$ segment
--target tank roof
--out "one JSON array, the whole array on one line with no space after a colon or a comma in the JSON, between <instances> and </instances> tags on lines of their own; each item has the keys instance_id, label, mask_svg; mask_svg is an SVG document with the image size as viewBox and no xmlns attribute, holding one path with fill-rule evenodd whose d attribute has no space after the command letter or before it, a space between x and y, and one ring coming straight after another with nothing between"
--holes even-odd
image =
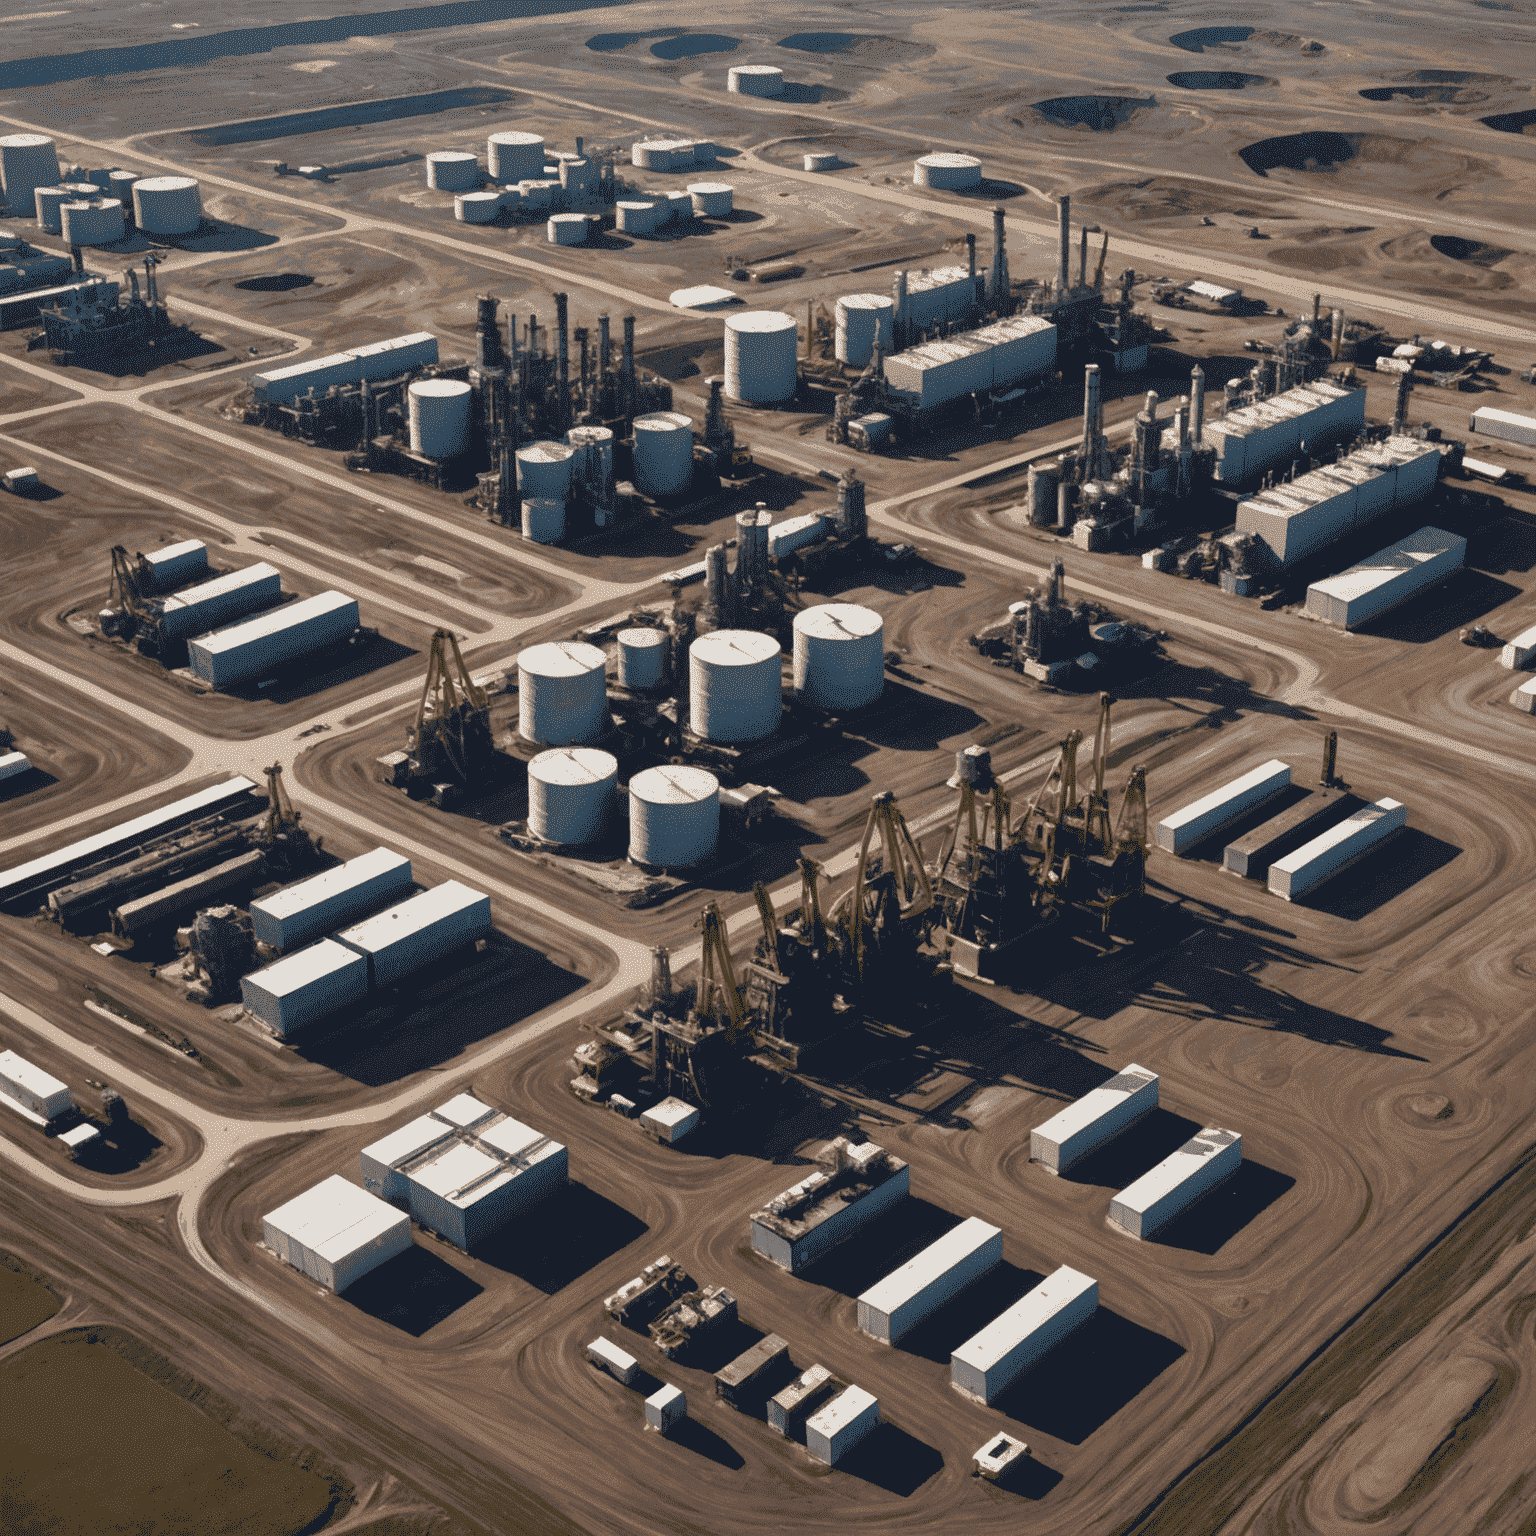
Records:
<instances>
[{"instance_id":1,"label":"tank roof","mask_svg":"<svg viewBox=\"0 0 1536 1536\"><path fill-rule=\"evenodd\" d=\"M417 396L440 397L468 396L471 391L470 385L463 381L440 379L414 381L409 387L409 393Z\"/></svg>"},{"instance_id":2,"label":"tank roof","mask_svg":"<svg viewBox=\"0 0 1536 1536\"><path fill-rule=\"evenodd\" d=\"M714 667L755 666L781 655L779 643L773 636L746 630L716 630L698 638L690 645L690 655Z\"/></svg>"},{"instance_id":3,"label":"tank roof","mask_svg":"<svg viewBox=\"0 0 1536 1536\"><path fill-rule=\"evenodd\" d=\"M846 603L826 603L804 610L795 617L793 625L794 632L820 638L839 640L862 638L879 633L883 628L883 619L877 612L861 605Z\"/></svg>"},{"instance_id":4,"label":"tank roof","mask_svg":"<svg viewBox=\"0 0 1536 1536\"><path fill-rule=\"evenodd\" d=\"M600 649L584 642L563 640L542 643L529 647L518 653L516 664L519 670L543 677L559 678L583 676L606 669L606 654Z\"/></svg>"},{"instance_id":5,"label":"tank roof","mask_svg":"<svg viewBox=\"0 0 1536 1536\"><path fill-rule=\"evenodd\" d=\"M693 804L716 797L719 792L719 782L715 775L703 769L685 765L662 765L643 770L633 776L629 783L630 794L650 804Z\"/></svg>"},{"instance_id":6,"label":"tank roof","mask_svg":"<svg viewBox=\"0 0 1536 1536\"><path fill-rule=\"evenodd\" d=\"M846 309L893 309L893 302L890 296L885 294L867 292L840 296L836 302Z\"/></svg>"},{"instance_id":7,"label":"tank roof","mask_svg":"<svg viewBox=\"0 0 1536 1536\"><path fill-rule=\"evenodd\" d=\"M528 766L529 775L546 784L565 786L589 785L617 779L617 762L614 756L599 749L579 747L558 747L543 751L532 758Z\"/></svg>"},{"instance_id":8,"label":"tank roof","mask_svg":"<svg viewBox=\"0 0 1536 1536\"><path fill-rule=\"evenodd\" d=\"M749 311L744 313L728 316L725 321L726 328L740 333L771 334L798 329L794 316L780 312L764 311Z\"/></svg>"}]
</instances>

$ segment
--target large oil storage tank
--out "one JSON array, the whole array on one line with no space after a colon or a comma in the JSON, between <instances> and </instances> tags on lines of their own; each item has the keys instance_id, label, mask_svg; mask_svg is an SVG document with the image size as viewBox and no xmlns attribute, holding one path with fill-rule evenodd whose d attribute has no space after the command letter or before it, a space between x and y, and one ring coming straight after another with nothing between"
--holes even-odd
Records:
<instances>
[{"instance_id":1,"label":"large oil storage tank","mask_svg":"<svg viewBox=\"0 0 1536 1536\"><path fill-rule=\"evenodd\" d=\"M633 482L640 494L655 497L668 497L682 494L691 484L693 468L692 419L679 412L657 412L636 418L633 424Z\"/></svg>"},{"instance_id":2,"label":"large oil storage tank","mask_svg":"<svg viewBox=\"0 0 1536 1536\"><path fill-rule=\"evenodd\" d=\"M588 237L589 223L587 215L576 213L559 213L551 216L547 223L547 242L564 246L575 246L584 244Z\"/></svg>"},{"instance_id":3,"label":"large oil storage tank","mask_svg":"<svg viewBox=\"0 0 1536 1536\"><path fill-rule=\"evenodd\" d=\"M550 843L579 846L596 842L606 831L614 805L617 787L617 760L609 753L589 747L557 747L537 754L528 765L528 828L533 835Z\"/></svg>"},{"instance_id":4,"label":"large oil storage tank","mask_svg":"<svg viewBox=\"0 0 1536 1536\"><path fill-rule=\"evenodd\" d=\"M758 741L772 734L779 726L782 710L781 655L779 644L772 636L747 630L718 630L694 640L689 651L690 715L693 732L707 741L726 745Z\"/></svg>"},{"instance_id":5,"label":"large oil storage tank","mask_svg":"<svg viewBox=\"0 0 1536 1536\"><path fill-rule=\"evenodd\" d=\"M884 640L882 616L867 607L846 603L827 603L797 613L793 623L793 682L802 701L816 708L836 712L864 707L881 697L884 684Z\"/></svg>"},{"instance_id":6,"label":"large oil storage tank","mask_svg":"<svg viewBox=\"0 0 1536 1536\"><path fill-rule=\"evenodd\" d=\"M461 453L468 447L472 396L471 386L467 382L442 379L412 381L408 388L409 443L411 451L434 460L449 459Z\"/></svg>"},{"instance_id":7,"label":"large oil storage tank","mask_svg":"<svg viewBox=\"0 0 1536 1536\"><path fill-rule=\"evenodd\" d=\"M797 383L798 326L793 316L773 311L751 311L726 317L724 325L725 356L724 371L724 393L730 399L757 404L777 404L793 396Z\"/></svg>"},{"instance_id":8,"label":"large oil storage tank","mask_svg":"<svg viewBox=\"0 0 1536 1536\"><path fill-rule=\"evenodd\" d=\"M480 186L481 178L476 155L470 151L431 151L426 157L427 187L437 190L450 191L472 190Z\"/></svg>"},{"instance_id":9,"label":"large oil storage tank","mask_svg":"<svg viewBox=\"0 0 1536 1536\"><path fill-rule=\"evenodd\" d=\"M133 172L114 168L108 174L108 183L105 194L118 199L122 204L126 214L133 209L132 189L139 177Z\"/></svg>"},{"instance_id":10,"label":"large oil storage tank","mask_svg":"<svg viewBox=\"0 0 1536 1536\"><path fill-rule=\"evenodd\" d=\"M542 439L518 449L516 455L519 484L523 497L565 501L569 493L574 451L570 444Z\"/></svg>"},{"instance_id":11,"label":"large oil storage tank","mask_svg":"<svg viewBox=\"0 0 1536 1536\"><path fill-rule=\"evenodd\" d=\"M489 177L500 182L514 182L541 177L545 158L544 140L539 135L521 131L505 130L491 134L487 141Z\"/></svg>"},{"instance_id":12,"label":"large oil storage tank","mask_svg":"<svg viewBox=\"0 0 1536 1536\"><path fill-rule=\"evenodd\" d=\"M536 498L524 498L521 503L521 531L526 540L543 544L556 544L564 537L566 524L566 505L564 499Z\"/></svg>"},{"instance_id":13,"label":"large oil storage tank","mask_svg":"<svg viewBox=\"0 0 1536 1536\"><path fill-rule=\"evenodd\" d=\"M867 365L871 360L876 341L887 356L893 351L893 302L888 294L859 293L839 297L835 304L835 355L838 361L860 367Z\"/></svg>"},{"instance_id":14,"label":"large oil storage tank","mask_svg":"<svg viewBox=\"0 0 1536 1536\"><path fill-rule=\"evenodd\" d=\"M499 214L503 205L503 194L499 191L474 191L457 194L454 198L456 221L473 224L487 224L493 222Z\"/></svg>"},{"instance_id":15,"label":"large oil storage tank","mask_svg":"<svg viewBox=\"0 0 1536 1536\"><path fill-rule=\"evenodd\" d=\"M61 207L64 202L76 200L78 195L65 185L60 184L35 188L33 192L33 210L37 222L44 231L54 234L61 233Z\"/></svg>"},{"instance_id":16,"label":"large oil storage tank","mask_svg":"<svg viewBox=\"0 0 1536 1536\"><path fill-rule=\"evenodd\" d=\"M982 163L979 158L965 154L944 152L925 155L917 159L914 165L913 181L915 185L944 189L961 189L978 187L981 181Z\"/></svg>"},{"instance_id":17,"label":"large oil storage tank","mask_svg":"<svg viewBox=\"0 0 1536 1536\"><path fill-rule=\"evenodd\" d=\"M625 688L644 690L660 686L665 680L669 638L666 631L652 627L630 627L619 631L617 637L618 683Z\"/></svg>"},{"instance_id":18,"label":"large oil storage tank","mask_svg":"<svg viewBox=\"0 0 1536 1536\"><path fill-rule=\"evenodd\" d=\"M720 218L729 215L733 210L734 187L730 184L715 182L696 182L688 185L687 190L690 196L694 214L701 217Z\"/></svg>"},{"instance_id":19,"label":"large oil storage tank","mask_svg":"<svg viewBox=\"0 0 1536 1536\"><path fill-rule=\"evenodd\" d=\"M629 859L635 863L652 868L674 869L688 867L712 856L719 840L719 782L711 772L691 766L661 765L636 773L629 783Z\"/></svg>"},{"instance_id":20,"label":"large oil storage tank","mask_svg":"<svg viewBox=\"0 0 1536 1536\"><path fill-rule=\"evenodd\" d=\"M52 139L44 135L29 133L16 133L0 137L0 180L13 216L28 217L35 214L34 194L37 188L56 185L61 177L56 145Z\"/></svg>"},{"instance_id":21,"label":"large oil storage tank","mask_svg":"<svg viewBox=\"0 0 1536 1536\"><path fill-rule=\"evenodd\" d=\"M637 234L651 234L656 230L658 211L655 201L630 200L616 202L615 207L616 228L620 233Z\"/></svg>"},{"instance_id":22,"label":"large oil storage tank","mask_svg":"<svg viewBox=\"0 0 1536 1536\"><path fill-rule=\"evenodd\" d=\"M556 641L531 646L517 656L519 695L519 733L525 740L547 746L587 745L601 737L606 727L606 657L602 650L581 641Z\"/></svg>"},{"instance_id":23,"label":"large oil storage tank","mask_svg":"<svg viewBox=\"0 0 1536 1536\"><path fill-rule=\"evenodd\" d=\"M763 97L776 97L783 94L785 87L785 78L782 68L769 65L743 65L730 68L728 72L728 92Z\"/></svg>"},{"instance_id":24,"label":"large oil storage tank","mask_svg":"<svg viewBox=\"0 0 1536 1536\"><path fill-rule=\"evenodd\" d=\"M115 198L97 197L61 203L59 207L62 235L67 244L89 247L114 243L123 239L125 232L124 206Z\"/></svg>"},{"instance_id":25,"label":"large oil storage tank","mask_svg":"<svg viewBox=\"0 0 1536 1536\"><path fill-rule=\"evenodd\" d=\"M198 183L194 178L175 176L141 178L133 184L133 199L136 223L143 233L169 236L189 234L199 229L202 219L202 208Z\"/></svg>"},{"instance_id":26,"label":"large oil storage tank","mask_svg":"<svg viewBox=\"0 0 1536 1536\"><path fill-rule=\"evenodd\" d=\"M631 165L636 168L652 170L668 170L672 168L673 153L670 140L651 140L633 142L631 149Z\"/></svg>"}]
</instances>

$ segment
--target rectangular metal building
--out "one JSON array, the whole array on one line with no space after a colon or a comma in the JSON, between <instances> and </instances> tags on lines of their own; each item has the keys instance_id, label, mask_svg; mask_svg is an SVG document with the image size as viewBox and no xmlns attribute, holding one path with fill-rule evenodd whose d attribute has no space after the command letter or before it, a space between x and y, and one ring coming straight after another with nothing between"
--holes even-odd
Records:
<instances>
[{"instance_id":1,"label":"rectangular metal building","mask_svg":"<svg viewBox=\"0 0 1536 1536\"><path fill-rule=\"evenodd\" d=\"M1348 389L1326 380L1318 380L1233 411L1221 419L1204 423L1205 442L1216 450L1215 479L1231 486L1252 481L1274 468L1286 468L1297 456L1304 441L1310 450L1358 432L1365 424L1365 389Z\"/></svg>"},{"instance_id":2,"label":"rectangular metal building","mask_svg":"<svg viewBox=\"0 0 1536 1536\"><path fill-rule=\"evenodd\" d=\"M218 689L268 675L271 670L325 646L345 641L357 630L360 618L357 600L335 591L327 591L213 633L203 635L189 642L189 657L194 674Z\"/></svg>"},{"instance_id":3,"label":"rectangular metal building","mask_svg":"<svg viewBox=\"0 0 1536 1536\"><path fill-rule=\"evenodd\" d=\"M23 752L12 750L0 754L0 782L17 777L29 771L32 766L29 758Z\"/></svg>"},{"instance_id":4,"label":"rectangular metal building","mask_svg":"<svg viewBox=\"0 0 1536 1536\"><path fill-rule=\"evenodd\" d=\"M1501 648L1500 665L1513 670L1529 668L1536 659L1536 625L1518 634Z\"/></svg>"},{"instance_id":5,"label":"rectangular metal building","mask_svg":"<svg viewBox=\"0 0 1536 1536\"><path fill-rule=\"evenodd\" d=\"M878 1427L881 1421L878 1398L859 1386L849 1386L806 1421L806 1447L813 1459L832 1467Z\"/></svg>"},{"instance_id":6,"label":"rectangular metal building","mask_svg":"<svg viewBox=\"0 0 1536 1536\"><path fill-rule=\"evenodd\" d=\"M409 1218L339 1175L333 1175L263 1218L263 1242L278 1256L316 1282L339 1294L357 1279L412 1246Z\"/></svg>"},{"instance_id":7,"label":"rectangular metal building","mask_svg":"<svg viewBox=\"0 0 1536 1536\"><path fill-rule=\"evenodd\" d=\"M789 1362L789 1344L776 1333L770 1333L715 1373L715 1396L739 1411L753 1412L766 1401L771 1387L782 1377Z\"/></svg>"},{"instance_id":8,"label":"rectangular metal building","mask_svg":"<svg viewBox=\"0 0 1536 1536\"><path fill-rule=\"evenodd\" d=\"M951 1386L963 1396L987 1406L1050 1349L1091 1317L1098 1307L1098 1282L1064 1264L951 1354Z\"/></svg>"},{"instance_id":9,"label":"rectangular metal building","mask_svg":"<svg viewBox=\"0 0 1536 1536\"><path fill-rule=\"evenodd\" d=\"M884 376L891 395L913 411L929 411L966 396L991 390L993 378L990 347L968 335L959 335L913 347L884 360Z\"/></svg>"},{"instance_id":10,"label":"rectangular metal building","mask_svg":"<svg viewBox=\"0 0 1536 1536\"><path fill-rule=\"evenodd\" d=\"M857 1300L857 1320L860 1331L882 1343L894 1344L915 1326L1002 1262L1002 1229L971 1216L860 1295Z\"/></svg>"},{"instance_id":11,"label":"rectangular metal building","mask_svg":"<svg viewBox=\"0 0 1536 1536\"><path fill-rule=\"evenodd\" d=\"M1131 1062L1114 1077L1084 1095L1030 1131L1030 1157L1051 1172L1059 1174L1159 1107L1159 1075Z\"/></svg>"},{"instance_id":12,"label":"rectangular metal building","mask_svg":"<svg viewBox=\"0 0 1536 1536\"><path fill-rule=\"evenodd\" d=\"M200 540L184 540L144 554L141 559L150 574L157 591L164 591L208 572L207 544Z\"/></svg>"},{"instance_id":13,"label":"rectangular metal building","mask_svg":"<svg viewBox=\"0 0 1536 1536\"><path fill-rule=\"evenodd\" d=\"M1338 874L1402 830L1406 824L1406 808L1398 801L1386 797L1362 808L1271 865L1268 880L1269 891L1287 901L1311 891Z\"/></svg>"},{"instance_id":14,"label":"rectangular metal building","mask_svg":"<svg viewBox=\"0 0 1536 1536\"><path fill-rule=\"evenodd\" d=\"M1468 429L1474 433L1529 446L1536 446L1536 418L1484 405L1471 414Z\"/></svg>"},{"instance_id":15,"label":"rectangular metal building","mask_svg":"<svg viewBox=\"0 0 1536 1536\"><path fill-rule=\"evenodd\" d=\"M250 904L255 939L280 951L291 950L409 893L412 882L411 860L384 847L379 847Z\"/></svg>"},{"instance_id":16,"label":"rectangular metal building","mask_svg":"<svg viewBox=\"0 0 1536 1536\"><path fill-rule=\"evenodd\" d=\"M293 953L241 979L242 999L245 1009L284 1039L345 1007L367 997L368 973L366 958L328 938Z\"/></svg>"},{"instance_id":17,"label":"rectangular metal building","mask_svg":"<svg viewBox=\"0 0 1536 1536\"><path fill-rule=\"evenodd\" d=\"M265 562L203 582L166 598L161 609L161 633L168 639L182 639L205 633L255 611L276 604L281 598L281 579L276 568Z\"/></svg>"},{"instance_id":18,"label":"rectangular metal building","mask_svg":"<svg viewBox=\"0 0 1536 1536\"><path fill-rule=\"evenodd\" d=\"M809 1417L835 1393L840 1392L844 1386L825 1365L815 1363L768 1401L766 1408L766 1421L769 1429L781 1436L792 1437L800 1433Z\"/></svg>"},{"instance_id":19,"label":"rectangular metal building","mask_svg":"<svg viewBox=\"0 0 1536 1536\"><path fill-rule=\"evenodd\" d=\"M1058 333L1055 325L1039 316L1015 315L982 327L968 334L971 340L984 343L991 348L992 389L997 390L1009 388L1054 369L1057 355Z\"/></svg>"},{"instance_id":20,"label":"rectangular metal building","mask_svg":"<svg viewBox=\"0 0 1536 1536\"><path fill-rule=\"evenodd\" d=\"M1465 561L1466 539L1428 525L1338 575L1315 582L1307 588L1306 613L1349 630L1380 617L1418 593L1434 585L1461 569Z\"/></svg>"},{"instance_id":21,"label":"rectangular metal building","mask_svg":"<svg viewBox=\"0 0 1536 1536\"><path fill-rule=\"evenodd\" d=\"M390 987L424 965L445 956L489 933L492 925L489 897L452 880L416 895L336 934L337 941L367 958L370 987Z\"/></svg>"},{"instance_id":22,"label":"rectangular metal building","mask_svg":"<svg viewBox=\"0 0 1536 1536\"><path fill-rule=\"evenodd\" d=\"M1509 702L1522 712L1529 714L1536 714L1536 679L1532 679L1513 691L1510 697Z\"/></svg>"},{"instance_id":23,"label":"rectangular metal building","mask_svg":"<svg viewBox=\"0 0 1536 1536\"><path fill-rule=\"evenodd\" d=\"M1369 444L1332 463L1250 497L1237 506L1236 529L1253 534L1268 552L1271 563L1285 569L1386 514L1408 508L1430 495L1438 479L1440 446L1416 439L1394 436L1381 443Z\"/></svg>"},{"instance_id":24,"label":"rectangular metal building","mask_svg":"<svg viewBox=\"0 0 1536 1536\"><path fill-rule=\"evenodd\" d=\"M113 912L113 929L120 935L130 938L180 914L210 903L224 893L260 884L265 878L265 852L260 849L253 849L221 862L207 869L123 903Z\"/></svg>"},{"instance_id":25,"label":"rectangular metal building","mask_svg":"<svg viewBox=\"0 0 1536 1536\"><path fill-rule=\"evenodd\" d=\"M428 1113L415 1119L364 1148L360 1155L360 1170L364 1189L395 1205L408 1205L408 1178L403 1170L406 1164L442 1146L455 1136L454 1127Z\"/></svg>"},{"instance_id":26,"label":"rectangular metal building","mask_svg":"<svg viewBox=\"0 0 1536 1536\"><path fill-rule=\"evenodd\" d=\"M1276 797L1290 787L1291 768L1281 760L1271 759L1158 822L1156 828L1156 840L1159 847L1174 854L1183 854L1244 815Z\"/></svg>"},{"instance_id":27,"label":"rectangular metal building","mask_svg":"<svg viewBox=\"0 0 1536 1536\"><path fill-rule=\"evenodd\" d=\"M964 319L975 303L975 286L966 267L956 265L908 275L904 311L896 320L911 332L943 322Z\"/></svg>"},{"instance_id":28,"label":"rectangular metal building","mask_svg":"<svg viewBox=\"0 0 1536 1536\"><path fill-rule=\"evenodd\" d=\"M830 1171L818 1171L781 1193L749 1218L752 1248L782 1268L796 1274L909 1194L910 1172L907 1164L873 1143L854 1144L839 1136L822 1156L833 1164Z\"/></svg>"},{"instance_id":29,"label":"rectangular metal building","mask_svg":"<svg viewBox=\"0 0 1536 1536\"><path fill-rule=\"evenodd\" d=\"M1223 870L1245 878L1264 879L1271 865L1358 809L1361 803L1358 797L1335 790L1318 789L1226 847L1223 856Z\"/></svg>"},{"instance_id":30,"label":"rectangular metal building","mask_svg":"<svg viewBox=\"0 0 1536 1536\"><path fill-rule=\"evenodd\" d=\"M623 1385L627 1387L633 1383L639 1371L639 1364L635 1357L605 1338L599 1337L586 1344L585 1353L588 1362L614 1377Z\"/></svg>"},{"instance_id":31,"label":"rectangular metal building","mask_svg":"<svg viewBox=\"0 0 1536 1536\"><path fill-rule=\"evenodd\" d=\"M338 385L357 381L356 360L351 352L341 352L282 367L262 370L250 376L253 393L258 404L287 404L313 387L320 394L334 384Z\"/></svg>"},{"instance_id":32,"label":"rectangular metal building","mask_svg":"<svg viewBox=\"0 0 1536 1536\"><path fill-rule=\"evenodd\" d=\"M1113 1198L1110 1207L1108 1222L1136 1239L1148 1238L1201 1195L1236 1174L1241 1164L1241 1135L1221 1128L1207 1127Z\"/></svg>"},{"instance_id":33,"label":"rectangular metal building","mask_svg":"<svg viewBox=\"0 0 1536 1536\"><path fill-rule=\"evenodd\" d=\"M353 349L352 354L357 363L356 379L374 382L394 377L414 367L437 363L439 359L438 339L430 333L416 332Z\"/></svg>"},{"instance_id":34,"label":"rectangular metal building","mask_svg":"<svg viewBox=\"0 0 1536 1536\"><path fill-rule=\"evenodd\" d=\"M67 1085L11 1050L0 1051L0 1091L34 1115L50 1122L72 1107L72 1098Z\"/></svg>"},{"instance_id":35,"label":"rectangular metal building","mask_svg":"<svg viewBox=\"0 0 1536 1536\"><path fill-rule=\"evenodd\" d=\"M568 1176L568 1149L563 1145L510 1117L500 1117L465 1138L458 1137L402 1164L411 1212L420 1223L466 1251L565 1183Z\"/></svg>"}]
</instances>

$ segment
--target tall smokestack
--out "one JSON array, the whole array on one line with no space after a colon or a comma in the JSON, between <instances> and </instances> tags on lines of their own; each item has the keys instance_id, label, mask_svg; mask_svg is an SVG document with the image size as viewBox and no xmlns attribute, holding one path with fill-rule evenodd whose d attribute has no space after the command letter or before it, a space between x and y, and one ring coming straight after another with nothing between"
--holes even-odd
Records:
<instances>
[{"instance_id":1,"label":"tall smokestack","mask_svg":"<svg viewBox=\"0 0 1536 1536\"><path fill-rule=\"evenodd\" d=\"M1059 200L1059 259L1057 285L1059 294L1064 294L1068 291L1070 276L1069 270L1070 252L1070 196L1064 193Z\"/></svg>"},{"instance_id":2,"label":"tall smokestack","mask_svg":"<svg viewBox=\"0 0 1536 1536\"><path fill-rule=\"evenodd\" d=\"M1335 358L1339 357L1343 342L1345 319L1344 310L1335 307L1331 314L1331 343L1332 353Z\"/></svg>"},{"instance_id":3,"label":"tall smokestack","mask_svg":"<svg viewBox=\"0 0 1536 1536\"><path fill-rule=\"evenodd\" d=\"M636 397L634 347L635 319L634 315L626 315L623 319L623 336L621 362L622 413L627 417L633 417Z\"/></svg>"},{"instance_id":4,"label":"tall smokestack","mask_svg":"<svg viewBox=\"0 0 1536 1536\"><path fill-rule=\"evenodd\" d=\"M1312 297L1311 325L1315 337L1320 323L1321 311L1321 293L1314 293Z\"/></svg>"},{"instance_id":5,"label":"tall smokestack","mask_svg":"<svg viewBox=\"0 0 1536 1536\"><path fill-rule=\"evenodd\" d=\"M993 252L989 286L989 298L992 306L1000 315L1006 312L1010 291L1010 285L1005 242L1005 209L1000 205L995 205L992 211L993 225Z\"/></svg>"},{"instance_id":6,"label":"tall smokestack","mask_svg":"<svg viewBox=\"0 0 1536 1536\"><path fill-rule=\"evenodd\" d=\"M892 282L893 325L893 345L898 352L905 344L907 339L907 271L903 269L895 273Z\"/></svg>"},{"instance_id":7,"label":"tall smokestack","mask_svg":"<svg viewBox=\"0 0 1536 1536\"><path fill-rule=\"evenodd\" d=\"M1205 376L1202 369L1197 365L1191 372L1191 404L1190 433L1193 446L1197 448L1203 446L1203 431L1205 407Z\"/></svg>"},{"instance_id":8,"label":"tall smokestack","mask_svg":"<svg viewBox=\"0 0 1536 1536\"><path fill-rule=\"evenodd\" d=\"M1080 232L1079 273L1079 287L1086 288L1087 284L1087 274L1089 229L1085 223Z\"/></svg>"},{"instance_id":9,"label":"tall smokestack","mask_svg":"<svg viewBox=\"0 0 1536 1536\"><path fill-rule=\"evenodd\" d=\"M967 231L966 236L968 273L972 291L974 295L976 272L976 237L974 232Z\"/></svg>"},{"instance_id":10,"label":"tall smokestack","mask_svg":"<svg viewBox=\"0 0 1536 1536\"><path fill-rule=\"evenodd\" d=\"M569 426L570 406L568 311L567 295L563 292L553 294L556 306L558 376L559 398L557 414L557 420L562 430Z\"/></svg>"},{"instance_id":11,"label":"tall smokestack","mask_svg":"<svg viewBox=\"0 0 1536 1536\"><path fill-rule=\"evenodd\" d=\"M1084 480L1098 478L1099 470L1099 438L1101 418L1100 369L1098 364L1087 364L1085 370L1085 388L1081 455L1084 462Z\"/></svg>"},{"instance_id":12,"label":"tall smokestack","mask_svg":"<svg viewBox=\"0 0 1536 1536\"><path fill-rule=\"evenodd\" d=\"M1412 383L1412 378L1410 372L1404 372L1398 375L1392 430L1393 435L1401 435L1405 432L1408 401Z\"/></svg>"},{"instance_id":13,"label":"tall smokestack","mask_svg":"<svg viewBox=\"0 0 1536 1536\"><path fill-rule=\"evenodd\" d=\"M599 349L598 362L599 384L600 388L605 385L611 364L611 345L609 316L606 312L599 315Z\"/></svg>"}]
</instances>

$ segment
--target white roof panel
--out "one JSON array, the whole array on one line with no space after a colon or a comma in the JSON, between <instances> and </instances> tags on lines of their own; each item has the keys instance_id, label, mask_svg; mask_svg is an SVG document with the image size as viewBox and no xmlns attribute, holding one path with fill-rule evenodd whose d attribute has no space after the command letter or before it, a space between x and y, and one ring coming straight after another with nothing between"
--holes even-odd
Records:
<instances>
[{"instance_id":1,"label":"white roof panel","mask_svg":"<svg viewBox=\"0 0 1536 1536\"><path fill-rule=\"evenodd\" d=\"M0 1073L10 1081L41 1098L47 1098L67 1089L67 1085L11 1050L0 1052Z\"/></svg>"},{"instance_id":2,"label":"white roof panel","mask_svg":"<svg viewBox=\"0 0 1536 1536\"><path fill-rule=\"evenodd\" d=\"M324 977L360 963L367 965L362 956L328 938L276 961L252 973L251 978L267 993L280 998L302 990Z\"/></svg>"},{"instance_id":3,"label":"white roof panel","mask_svg":"<svg viewBox=\"0 0 1536 1536\"><path fill-rule=\"evenodd\" d=\"M340 865L285 888L252 904L276 919L281 920L366 883L379 875L403 866L409 874L411 860L381 846L346 861Z\"/></svg>"},{"instance_id":4,"label":"white roof panel","mask_svg":"<svg viewBox=\"0 0 1536 1536\"><path fill-rule=\"evenodd\" d=\"M321 1257L334 1262L365 1246L409 1219L393 1207L339 1175L333 1175L266 1216L264 1220Z\"/></svg>"},{"instance_id":5,"label":"white roof panel","mask_svg":"<svg viewBox=\"0 0 1536 1536\"><path fill-rule=\"evenodd\" d=\"M430 1115L424 1115L398 1128L364 1149L362 1155L386 1167L393 1169L452 1135L453 1128Z\"/></svg>"}]
</instances>

